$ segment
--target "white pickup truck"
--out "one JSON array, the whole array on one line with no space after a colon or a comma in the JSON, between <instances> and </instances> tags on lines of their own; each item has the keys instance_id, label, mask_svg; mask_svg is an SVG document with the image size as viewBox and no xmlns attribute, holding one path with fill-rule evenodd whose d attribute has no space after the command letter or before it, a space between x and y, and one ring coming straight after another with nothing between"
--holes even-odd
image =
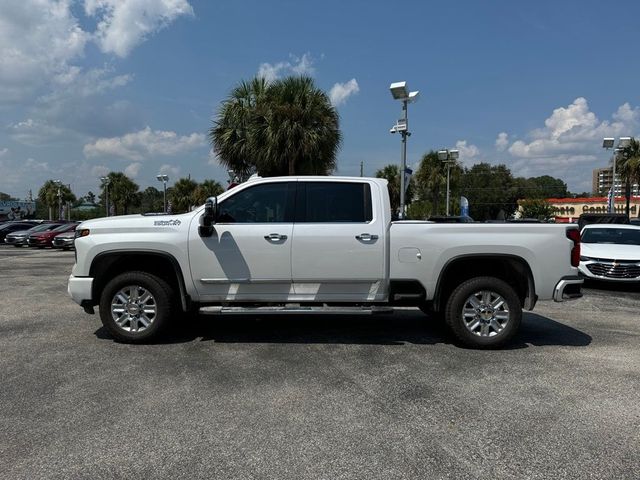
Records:
<instances>
[{"instance_id":1,"label":"white pickup truck","mask_svg":"<svg viewBox=\"0 0 640 480\"><path fill-rule=\"evenodd\" d=\"M88 220L78 227L75 240L76 260L68 284L68 294L90 314L97 305L104 325L120 342L145 342L160 333L167 324L203 307L262 309L371 308L412 305L443 319L460 342L476 348L497 347L508 341L519 328L523 308L531 310L539 299L561 301L580 297L582 281L579 277L580 239L577 227L549 224L438 224L421 221L392 221L386 180L381 179L338 177L274 177L253 179L207 201L206 205L181 215L134 215Z\"/></svg>"}]
</instances>

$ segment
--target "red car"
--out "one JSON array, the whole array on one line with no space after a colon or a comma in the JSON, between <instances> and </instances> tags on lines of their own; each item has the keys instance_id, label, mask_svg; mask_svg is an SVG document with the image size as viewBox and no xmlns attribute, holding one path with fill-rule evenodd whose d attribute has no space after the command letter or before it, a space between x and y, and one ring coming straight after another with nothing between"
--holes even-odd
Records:
<instances>
[{"instance_id":1,"label":"red car","mask_svg":"<svg viewBox=\"0 0 640 480\"><path fill-rule=\"evenodd\" d=\"M29 247L35 247L39 248L52 247L53 240L56 235L67 232L74 231L79 223L77 222L73 222L71 223L66 223L52 230L39 232L36 232L28 236L27 243Z\"/></svg>"}]
</instances>

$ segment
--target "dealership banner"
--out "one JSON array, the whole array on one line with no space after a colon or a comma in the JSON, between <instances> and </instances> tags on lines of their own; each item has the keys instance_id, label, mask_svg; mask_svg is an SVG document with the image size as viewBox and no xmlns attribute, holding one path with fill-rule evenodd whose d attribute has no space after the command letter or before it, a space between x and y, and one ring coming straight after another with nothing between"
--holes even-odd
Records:
<instances>
[{"instance_id":1,"label":"dealership banner","mask_svg":"<svg viewBox=\"0 0 640 480\"><path fill-rule=\"evenodd\" d=\"M469 203L467 198L461 195L460 200L460 216L469 216Z\"/></svg>"},{"instance_id":2,"label":"dealership banner","mask_svg":"<svg viewBox=\"0 0 640 480\"><path fill-rule=\"evenodd\" d=\"M5 220L19 220L25 218L31 218L35 215L36 205L35 201L11 201L0 201L0 221Z\"/></svg>"}]
</instances>

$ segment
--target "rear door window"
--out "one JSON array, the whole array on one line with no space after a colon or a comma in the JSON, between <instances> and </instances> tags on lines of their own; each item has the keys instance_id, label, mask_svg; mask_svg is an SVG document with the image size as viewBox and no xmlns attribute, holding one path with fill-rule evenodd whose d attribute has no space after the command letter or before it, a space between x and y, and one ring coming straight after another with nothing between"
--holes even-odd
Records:
<instances>
[{"instance_id":1,"label":"rear door window","mask_svg":"<svg viewBox=\"0 0 640 480\"><path fill-rule=\"evenodd\" d=\"M307 182L299 181L296 202L296 215L295 222L302 223L366 223L372 220L371 190L369 183L329 182Z\"/></svg>"}]
</instances>

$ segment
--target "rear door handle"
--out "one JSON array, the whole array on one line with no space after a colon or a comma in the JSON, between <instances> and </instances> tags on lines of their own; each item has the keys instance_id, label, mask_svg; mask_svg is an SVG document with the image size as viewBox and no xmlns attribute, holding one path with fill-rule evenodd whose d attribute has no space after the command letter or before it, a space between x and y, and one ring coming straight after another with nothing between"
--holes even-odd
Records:
<instances>
[{"instance_id":1,"label":"rear door handle","mask_svg":"<svg viewBox=\"0 0 640 480\"><path fill-rule=\"evenodd\" d=\"M372 235L368 233L363 233L359 235L356 235L355 239L356 238L357 240L366 241L371 241L376 240L378 239L378 235Z\"/></svg>"},{"instance_id":2,"label":"rear door handle","mask_svg":"<svg viewBox=\"0 0 640 480\"><path fill-rule=\"evenodd\" d=\"M287 239L287 235L283 235L276 233L272 233L263 237L268 241L283 241Z\"/></svg>"}]
</instances>

